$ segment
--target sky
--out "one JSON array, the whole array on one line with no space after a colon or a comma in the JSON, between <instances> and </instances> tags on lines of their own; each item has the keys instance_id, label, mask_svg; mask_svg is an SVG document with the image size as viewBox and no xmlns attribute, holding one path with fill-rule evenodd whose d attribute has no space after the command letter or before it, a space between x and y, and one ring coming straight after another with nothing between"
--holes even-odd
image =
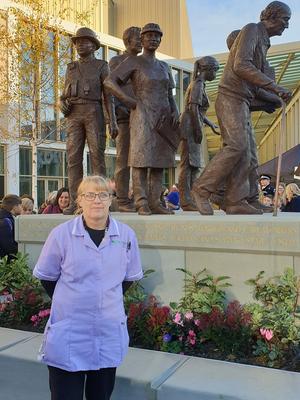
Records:
<instances>
[{"instance_id":1,"label":"sky","mask_svg":"<svg viewBox=\"0 0 300 400\"><path fill-rule=\"evenodd\" d=\"M238 29L251 22L259 22L260 12L272 1L264 0L186 0L188 10L194 54L194 57L222 53L227 51L226 42L226 38L231 31ZM284 2L288 4L292 11L292 15L289 29L285 30L281 36L271 37L271 44L288 43L286 42L300 41L300 0L288 0Z\"/></svg>"}]
</instances>

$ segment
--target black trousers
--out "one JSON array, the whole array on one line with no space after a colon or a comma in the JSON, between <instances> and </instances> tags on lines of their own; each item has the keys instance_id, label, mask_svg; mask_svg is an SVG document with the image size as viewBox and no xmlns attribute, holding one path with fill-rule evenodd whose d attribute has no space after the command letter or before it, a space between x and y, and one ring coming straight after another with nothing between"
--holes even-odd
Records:
<instances>
[{"instance_id":1,"label":"black trousers","mask_svg":"<svg viewBox=\"0 0 300 400\"><path fill-rule=\"evenodd\" d=\"M49 383L51 394L51 400L83 400L84 391L85 393L86 400L109 400L113 391L115 382L116 368L105 368L97 370L72 372L67 371L54 367L48 366L49 372Z\"/></svg>"}]
</instances>

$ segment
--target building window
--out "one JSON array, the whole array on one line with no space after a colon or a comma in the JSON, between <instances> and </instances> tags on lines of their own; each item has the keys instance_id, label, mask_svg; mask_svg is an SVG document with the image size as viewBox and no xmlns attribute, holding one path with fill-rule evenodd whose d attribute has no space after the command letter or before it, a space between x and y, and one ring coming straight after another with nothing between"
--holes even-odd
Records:
<instances>
[{"instance_id":1,"label":"building window","mask_svg":"<svg viewBox=\"0 0 300 400\"><path fill-rule=\"evenodd\" d=\"M119 50L111 48L108 48L108 61L110 61L110 59L118 55L119 55Z\"/></svg>"},{"instance_id":2,"label":"building window","mask_svg":"<svg viewBox=\"0 0 300 400\"><path fill-rule=\"evenodd\" d=\"M20 147L19 152L19 191L20 195L27 194L31 195L32 193L32 181L31 177L32 173L32 152L30 148Z\"/></svg>"},{"instance_id":3,"label":"building window","mask_svg":"<svg viewBox=\"0 0 300 400\"><path fill-rule=\"evenodd\" d=\"M116 157L113 155L105 155L106 174L107 177L110 178L114 177L115 168L116 162ZM87 175L91 175L93 174L91 166L90 155L91 154L87 153Z\"/></svg>"},{"instance_id":4,"label":"building window","mask_svg":"<svg viewBox=\"0 0 300 400\"><path fill-rule=\"evenodd\" d=\"M67 185L66 156L65 151L57 150L52 150L38 149L37 154L37 181L38 191L37 206L41 205L52 191L57 190L62 187ZM20 147L19 158L20 192L19 190L20 195L27 193L31 195L33 191L31 187L32 183L31 173L32 169L32 152L30 148Z\"/></svg>"},{"instance_id":5,"label":"building window","mask_svg":"<svg viewBox=\"0 0 300 400\"><path fill-rule=\"evenodd\" d=\"M106 59L105 58L105 48L104 46L100 46L100 47L95 53L95 58L102 60Z\"/></svg>"},{"instance_id":6,"label":"building window","mask_svg":"<svg viewBox=\"0 0 300 400\"><path fill-rule=\"evenodd\" d=\"M179 110L181 110L180 85L180 70L173 68L172 69L172 74L175 86L175 87L173 90L173 96Z\"/></svg>"},{"instance_id":7,"label":"building window","mask_svg":"<svg viewBox=\"0 0 300 400\"><path fill-rule=\"evenodd\" d=\"M1 200L4 196L4 146L0 146L0 198Z\"/></svg>"}]
</instances>

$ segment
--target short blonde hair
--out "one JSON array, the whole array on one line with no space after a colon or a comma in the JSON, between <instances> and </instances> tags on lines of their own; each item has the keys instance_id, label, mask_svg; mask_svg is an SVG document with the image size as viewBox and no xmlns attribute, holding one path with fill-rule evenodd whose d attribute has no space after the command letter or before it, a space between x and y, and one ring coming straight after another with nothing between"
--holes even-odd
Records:
<instances>
[{"instance_id":1,"label":"short blonde hair","mask_svg":"<svg viewBox=\"0 0 300 400\"><path fill-rule=\"evenodd\" d=\"M21 203L23 209L28 210L30 208L32 208L33 210L34 205L32 200L29 198L23 198L21 199L22 203L22 205Z\"/></svg>"},{"instance_id":2,"label":"short blonde hair","mask_svg":"<svg viewBox=\"0 0 300 400\"><path fill-rule=\"evenodd\" d=\"M291 183L287 185L285 189L286 191L286 195L290 194L289 193L293 195L300 196L300 190L297 184L295 183Z\"/></svg>"},{"instance_id":3,"label":"short blonde hair","mask_svg":"<svg viewBox=\"0 0 300 400\"><path fill-rule=\"evenodd\" d=\"M96 190L102 191L106 191L110 193L111 195L111 190L109 182L109 180L102 176L94 175L92 176L87 176L83 178L79 186L77 191L77 195L78 197L84 193L85 189L88 184L94 184L98 189Z\"/></svg>"}]
</instances>

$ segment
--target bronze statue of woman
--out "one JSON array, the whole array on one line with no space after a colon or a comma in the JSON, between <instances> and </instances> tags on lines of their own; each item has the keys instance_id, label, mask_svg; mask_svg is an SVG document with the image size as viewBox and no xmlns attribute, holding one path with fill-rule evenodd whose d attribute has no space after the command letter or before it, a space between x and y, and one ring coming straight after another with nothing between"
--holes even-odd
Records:
<instances>
[{"instance_id":1,"label":"bronze statue of woman","mask_svg":"<svg viewBox=\"0 0 300 400\"><path fill-rule=\"evenodd\" d=\"M168 64L156 58L155 53L160 44L163 33L158 24L150 23L142 27L141 38L143 52L140 56L130 56L119 65L109 76L104 83L107 89L131 110L130 121L130 147L128 164L132 169L132 180L135 205L140 215L161 214L168 214L173 213L160 204L160 194L162 189L163 169L175 166L175 151L163 137L157 132L157 125L163 114L169 116L174 132L177 128L179 115L177 107L173 97L172 91L174 84ZM125 93L123 85L130 79L131 80L134 97Z\"/></svg>"}]
</instances>

